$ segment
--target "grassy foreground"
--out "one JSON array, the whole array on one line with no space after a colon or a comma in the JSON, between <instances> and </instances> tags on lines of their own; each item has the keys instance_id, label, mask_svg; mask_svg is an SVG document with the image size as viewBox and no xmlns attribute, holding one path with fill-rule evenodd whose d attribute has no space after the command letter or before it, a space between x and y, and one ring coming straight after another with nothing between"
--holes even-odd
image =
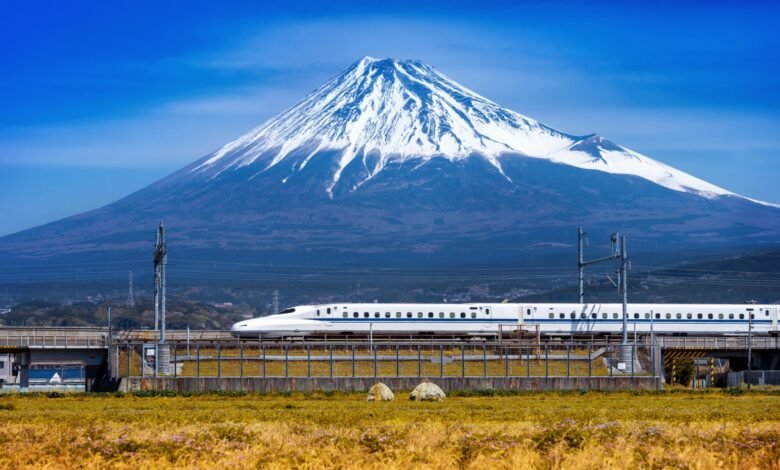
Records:
<instances>
[{"instance_id":1,"label":"grassy foreground","mask_svg":"<svg viewBox=\"0 0 780 470\"><path fill-rule=\"evenodd\" d=\"M573 393L567 394L539 393L500 397L451 397L442 403L419 403L406 401L406 394L397 393L395 403L366 403L364 395L221 396L211 395L161 397L76 395L60 397L34 396L0 396L0 466L7 468L153 468L157 467L240 468L627 468L780 468L780 393L762 392L737 395L718 393Z\"/></svg>"}]
</instances>

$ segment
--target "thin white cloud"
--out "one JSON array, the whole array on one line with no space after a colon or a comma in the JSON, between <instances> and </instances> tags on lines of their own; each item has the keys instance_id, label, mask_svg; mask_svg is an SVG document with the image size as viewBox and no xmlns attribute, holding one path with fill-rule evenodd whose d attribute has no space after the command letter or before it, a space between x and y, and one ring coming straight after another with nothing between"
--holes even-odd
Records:
<instances>
[{"instance_id":1,"label":"thin white cloud","mask_svg":"<svg viewBox=\"0 0 780 470\"><path fill-rule=\"evenodd\" d=\"M499 25L488 29L463 22L393 18L345 18L314 20L274 26L255 31L248 29L235 34L242 39L227 48L169 60L228 71L248 71L264 77L262 85L244 87L227 93L202 95L171 101L140 116L83 124L28 128L0 140L0 163L18 163L121 167L146 167L183 165L205 155L291 105L364 54L379 57L414 58L428 62L452 78L503 105L571 134L599 133L616 142L672 164L656 151L671 155L679 151L713 149L780 150L780 139L775 135L779 119L768 114L689 108L650 108L627 105L621 94L610 87L611 80L624 79L663 82L665 77L647 74L602 75L578 68L564 53L527 34L509 34Z\"/></svg>"}]
</instances>

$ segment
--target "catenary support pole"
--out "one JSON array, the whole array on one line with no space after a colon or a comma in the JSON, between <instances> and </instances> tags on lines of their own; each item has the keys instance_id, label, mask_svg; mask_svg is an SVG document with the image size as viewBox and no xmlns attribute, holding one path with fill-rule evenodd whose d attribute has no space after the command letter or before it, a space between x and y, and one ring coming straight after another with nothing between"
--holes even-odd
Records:
<instances>
[{"instance_id":1,"label":"catenary support pole","mask_svg":"<svg viewBox=\"0 0 780 470\"><path fill-rule=\"evenodd\" d=\"M583 243L584 233L581 225L578 228L578 273L579 295L579 303L582 304L584 303L584 268L585 266L583 256Z\"/></svg>"},{"instance_id":2,"label":"catenary support pole","mask_svg":"<svg viewBox=\"0 0 780 470\"><path fill-rule=\"evenodd\" d=\"M626 243L626 238L623 234L621 237L621 272L622 280L621 278L623 319L622 326L622 345L626 346L628 343L628 330L627 326L628 312L628 295L627 297L628 290L627 281L628 261L628 257Z\"/></svg>"}]
</instances>

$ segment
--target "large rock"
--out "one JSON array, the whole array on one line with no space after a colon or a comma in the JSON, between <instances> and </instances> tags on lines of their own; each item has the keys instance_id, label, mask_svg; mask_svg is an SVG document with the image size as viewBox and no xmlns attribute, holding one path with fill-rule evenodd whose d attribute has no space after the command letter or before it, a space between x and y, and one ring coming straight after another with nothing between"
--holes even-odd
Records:
<instances>
[{"instance_id":1,"label":"large rock","mask_svg":"<svg viewBox=\"0 0 780 470\"><path fill-rule=\"evenodd\" d=\"M443 401L447 395L436 385L426 380L426 381L417 386L410 394L410 400L425 401Z\"/></svg>"},{"instance_id":2,"label":"large rock","mask_svg":"<svg viewBox=\"0 0 780 470\"><path fill-rule=\"evenodd\" d=\"M394 401L394 395L392 391L388 386L381 382L378 382L369 389L368 394L367 401Z\"/></svg>"}]
</instances>

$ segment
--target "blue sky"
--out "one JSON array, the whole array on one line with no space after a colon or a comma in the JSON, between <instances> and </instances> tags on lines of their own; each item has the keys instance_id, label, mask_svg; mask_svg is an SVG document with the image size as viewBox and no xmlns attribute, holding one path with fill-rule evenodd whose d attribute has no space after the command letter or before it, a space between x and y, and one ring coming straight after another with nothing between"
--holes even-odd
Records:
<instances>
[{"instance_id":1,"label":"blue sky","mask_svg":"<svg viewBox=\"0 0 780 470\"><path fill-rule=\"evenodd\" d=\"M779 6L766 2L712 3L651 2L646 6L626 6L624 2L555 3L447 2L397 2L379 7L366 2L319 3L207 2L28 2L5 3L0 14L0 234L10 233L109 203L208 153L279 112L362 56L420 59L498 103L572 134L599 133L614 141L738 193L780 203L780 61Z\"/></svg>"}]
</instances>

